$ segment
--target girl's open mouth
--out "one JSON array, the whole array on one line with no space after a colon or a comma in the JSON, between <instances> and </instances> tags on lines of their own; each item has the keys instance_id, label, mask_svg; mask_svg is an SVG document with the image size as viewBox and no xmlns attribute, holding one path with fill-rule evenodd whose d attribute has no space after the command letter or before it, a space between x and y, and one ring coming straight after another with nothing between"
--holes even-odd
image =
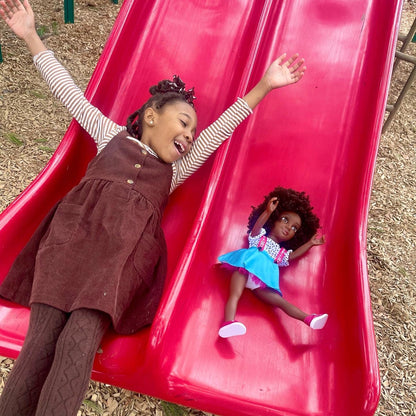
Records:
<instances>
[{"instance_id":1,"label":"girl's open mouth","mask_svg":"<svg viewBox=\"0 0 416 416\"><path fill-rule=\"evenodd\" d=\"M185 148L183 144L178 141L176 141L175 139L174 144L180 154L181 154L185 152Z\"/></svg>"}]
</instances>

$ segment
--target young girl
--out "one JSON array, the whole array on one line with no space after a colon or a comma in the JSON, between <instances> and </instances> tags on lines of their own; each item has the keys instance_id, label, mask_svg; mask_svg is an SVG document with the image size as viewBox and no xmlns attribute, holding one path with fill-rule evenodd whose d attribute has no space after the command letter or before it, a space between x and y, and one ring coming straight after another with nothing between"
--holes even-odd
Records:
<instances>
[{"instance_id":1,"label":"young girl","mask_svg":"<svg viewBox=\"0 0 416 416\"><path fill-rule=\"evenodd\" d=\"M313 214L309 199L305 193L279 187L273 190L258 207L254 208L249 218L249 248L230 252L218 257L224 266L234 271L231 278L229 299L226 304L224 323L219 330L219 336L224 338L246 334L246 327L241 322L235 321L237 305L245 287L251 289L256 296L266 303L280 308L288 315L304 322L313 329L321 329L325 326L328 314L316 315L307 314L283 298L279 285L279 266L289 266L289 260L293 260L303 255L313 246L324 244L324 237L319 237L315 234L319 228L319 219Z\"/></svg>"},{"instance_id":2,"label":"young girl","mask_svg":"<svg viewBox=\"0 0 416 416\"><path fill-rule=\"evenodd\" d=\"M120 334L132 334L153 321L162 293L166 269L166 245L161 226L162 215L169 193L191 175L252 111L255 106L273 89L294 83L301 79L305 70L302 60L295 55L288 59L283 55L272 63L260 81L243 99L239 99L195 140L197 119L193 104L193 90L187 90L178 76L171 81L165 80L150 89L152 96L142 107L128 118L126 127L116 124L91 105L76 86L68 73L47 49L37 34L32 10L27 0L1 0L0 15L17 36L24 40L33 56L35 64L53 92L69 110L78 122L96 140L98 155L90 162L84 179L55 205L17 258L0 288L0 296L31 308L30 322L25 342L0 398L0 412L1 416L48 415L76 415L87 388L95 354L103 335L110 325Z\"/></svg>"}]
</instances>

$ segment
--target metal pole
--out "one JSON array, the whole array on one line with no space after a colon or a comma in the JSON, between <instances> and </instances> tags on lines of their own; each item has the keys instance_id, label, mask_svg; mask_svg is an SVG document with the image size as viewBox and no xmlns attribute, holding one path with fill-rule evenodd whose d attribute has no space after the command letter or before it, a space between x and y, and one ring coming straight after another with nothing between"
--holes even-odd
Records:
<instances>
[{"instance_id":1,"label":"metal pole","mask_svg":"<svg viewBox=\"0 0 416 416\"><path fill-rule=\"evenodd\" d=\"M74 23L74 0L64 0L64 19L65 23Z\"/></svg>"},{"instance_id":2,"label":"metal pole","mask_svg":"<svg viewBox=\"0 0 416 416\"><path fill-rule=\"evenodd\" d=\"M399 40L403 42L399 52L403 52L404 53L408 46L410 42L415 42L416 40L416 17L407 35L399 35ZM396 59L393 66L392 73L396 70L397 66L399 63L399 59L396 58Z\"/></svg>"},{"instance_id":3,"label":"metal pole","mask_svg":"<svg viewBox=\"0 0 416 416\"><path fill-rule=\"evenodd\" d=\"M386 106L386 110L390 112L384 124L382 129L382 133L386 132L394 117L401 105L404 98L406 94L409 90L413 82L416 77L416 58L406 54L397 51L396 53L397 59L401 59L411 63L414 65L413 69L409 76L407 81L402 90L394 105L392 106Z\"/></svg>"}]
</instances>

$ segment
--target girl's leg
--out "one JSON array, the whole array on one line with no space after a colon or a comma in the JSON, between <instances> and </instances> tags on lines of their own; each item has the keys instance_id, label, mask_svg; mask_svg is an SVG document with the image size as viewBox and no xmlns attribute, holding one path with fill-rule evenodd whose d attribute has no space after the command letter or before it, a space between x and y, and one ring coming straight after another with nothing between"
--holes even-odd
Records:
<instances>
[{"instance_id":1,"label":"girl's leg","mask_svg":"<svg viewBox=\"0 0 416 416\"><path fill-rule=\"evenodd\" d=\"M34 415L42 387L50 369L54 358L56 342L67 320L67 314L59 310L44 304L33 304L31 310L29 328L21 351L8 378L0 399L0 415L5 416L25 416Z\"/></svg>"},{"instance_id":2,"label":"girl's leg","mask_svg":"<svg viewBox=\"0 0 416 416\"><path fill-rule=\"evenodd\" d=\"M71 416L76 415L86 392L91 374L94 358L100 342L110 323L109 315L99 311L86 309L80 309L71 313L67 323L59 338L52 367L43 387L39 400L36 416Z\"/></svg>"},{"instance_id":3,"label":"girl's leg","mask_svg":"<svg viewBox=\"0 0 416 416\"><path fill-rule=\"evenodd\" d=\"M225 321L234 321L239 300L244 290L247 281L247 277L243 274L237 271L232 274L230 285L229 297L225 307Z\"/></svg>"},{"instance_id":4,"label":"girl's leg","mask_svg":"<svg viewBox=\"0 0 416 416\"><path fill-rule=\"evenodd\" d=\"M294 318L299 320L304 321L308 314L307 314L286 300L275 291L271 289L267 288L259 288L252 291L256 294L256 296L264 302L274 306L278 307L284 311L288 315Z\"/></svg>"}]
</instances>

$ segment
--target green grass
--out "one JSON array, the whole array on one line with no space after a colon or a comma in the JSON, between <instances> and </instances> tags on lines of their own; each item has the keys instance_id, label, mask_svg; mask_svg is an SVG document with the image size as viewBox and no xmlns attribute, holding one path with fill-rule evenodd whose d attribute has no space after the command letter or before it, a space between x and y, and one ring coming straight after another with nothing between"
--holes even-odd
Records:
<instances>
[{"instance_id":1,"label":"green grass","mask_svg":"<svg viewBox=\"0 0 416 416\"><path fill-rule=\"evenodd\" d=\"M43 93L35 90L30 90L28 91L29 95L30 95L34 97L44 99L46 98L46 94Z\"/></svg>"},{"instance_id":2,"label":"green grass","mask_svg":"<svg viewBox=\"0 0 416 416\"><path fill-rule=\"evenodd\" d=\"M48 153L54 153L55 151L56 150L52 148L47 146L39 146L39 149Z\"/></svg>"},{"instance_id":3,"label":"green grass","mask_svg":"<svg viewBox=\"0 0 416 416\"><path fill-rule=\"evenodd\" d=\"M185 409L178 405L168 402L163 401L160 403L163 411L164 416L186 416L186 414Z\"/></svg>"},{"instance_id":4,"label":"green grass","mask_svg":"<svg viewBox=\"0 0 416 416\"><path fill-rule=\"evenodd\" d=\"M102 415L103 411L99 405L92 401L87 399L86 398L83 402L84 405L88 408L94 411L98 415Z\"/></svg>"},{"instance_id":5,"label":"green grass","mask_svg":"<svg viewBox=\"0 0 416 416\"><path fill-rule=\"evenodd\" d=\"M17 137L14 133L6 133L5 135L6 139L7 139L12 143L20 147L21 146L25 143Z\"/></svg>"},{"instance_id":6,"label":"green grass","mask_svg":"<svg viewBox=\"0 0 416 416\"><path fill-rule=\"evenodd\" d=\"M37 32L40 38L44 38L44 37L48 31L48 30L47 26L43 25L37 28Z\"/></svg>"}]
</instances>

